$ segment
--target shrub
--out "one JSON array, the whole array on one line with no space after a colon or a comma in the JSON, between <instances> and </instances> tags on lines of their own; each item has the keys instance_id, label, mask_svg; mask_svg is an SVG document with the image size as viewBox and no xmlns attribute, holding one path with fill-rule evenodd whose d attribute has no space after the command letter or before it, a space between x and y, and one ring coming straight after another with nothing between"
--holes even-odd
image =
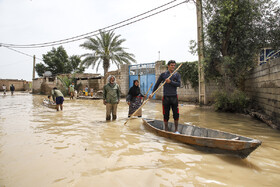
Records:
<instances>
[{"instance_id":1,"label":"shrub","mask_svg":"<svg viewBox=\"0 0 280 187\"><path fill-rule=\"evenodd\" d=\"M248 98L245 93L239 90L236 90L232 93L222 90L217 92L214 95L215 100L214 104L215 110L219 111L230 112L244 112L244 109L248 108L251 102L251 99Z\"/></svg>"}]
</instances>

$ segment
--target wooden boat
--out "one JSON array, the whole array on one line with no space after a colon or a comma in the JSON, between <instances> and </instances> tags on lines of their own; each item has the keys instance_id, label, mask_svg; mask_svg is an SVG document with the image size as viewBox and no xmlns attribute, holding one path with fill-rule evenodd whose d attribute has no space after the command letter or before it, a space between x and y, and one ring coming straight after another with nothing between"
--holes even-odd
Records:
<instances>
[{"instance_id":1,"label":"wooden boat","mask_svg":"<svg viewBox=\"0 0 280 187\"><path fill-rule=\"evenodd\" d=\"M51 103L47 100L44 99L42 104L47 107L49 108L56 109L56 104L55 103Z\"/></svg>"},{"instance_id":2,"label":"wooden boat","mask_svg":"<svg viewBox=\"0 0 280 187\"><path fill-rule=\"evenodd\" d=\"M160 136L176 140L183 143L191 145L197 148L202 151L214 152L215 153L230 154L241 158L245 158L259 146L260 146L262 142L258 140L222 131L205 128L198 127L193 125L186 125L178 124L178 130L180 134L174 133L175 127L173 123L169 122L168 125L168 131L163 130L164 128L163 121L157 120L147 119L143 119L143 123L145 127Z\"/></svg>"},{"instance_id":3,"label":"wooden boat","mask_svg":"<svg viewBox=\"0 0 280 187\"><path fill-rule=\"evenodd\" d=\"M104 99L102 98L104 97L97 96L77 96L77 99L92 100Z\"/></svg>"}]
</instances>

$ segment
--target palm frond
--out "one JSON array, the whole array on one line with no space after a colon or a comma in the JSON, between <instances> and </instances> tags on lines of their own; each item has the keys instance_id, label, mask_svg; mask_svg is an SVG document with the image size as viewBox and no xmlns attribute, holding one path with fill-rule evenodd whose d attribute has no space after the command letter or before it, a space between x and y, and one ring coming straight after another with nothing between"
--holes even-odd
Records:
<instances>
[{"instance_id":1,"label":"palm frond","mask_svg":"<svg viewBox=\"0 0 280 187\"><path fill-rule=\"evenodd\" d=\"M87 53L82 55L81 57L85 57L83 61L82 62L83 66L87 67L92 66L92 68L98 70L98 69L102 63L103 65L104 71L104 75L106 74L105 69L104 67L109 68L111 63L117 65L117 68L118 67L123 64L129 64L132 62L136 62L135 57L133 54L129 53L126 52L124 47L120 46L127 40L123 39L120 39L121 35L115 35L114 31L105 32L101 31L100 30L100 35L96 36L96 38L88 38L88 40L79 46L92 51L92 53Z\"/></svg>"}]
</instances>

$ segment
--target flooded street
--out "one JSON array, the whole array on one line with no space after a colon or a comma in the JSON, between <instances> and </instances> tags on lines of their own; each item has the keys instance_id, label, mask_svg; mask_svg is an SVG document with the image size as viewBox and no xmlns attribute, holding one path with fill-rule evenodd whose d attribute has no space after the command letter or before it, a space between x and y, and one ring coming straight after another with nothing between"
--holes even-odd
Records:
<instances>
[{"instance_id":1,"label":"flooded street","mask_svg":"<svg viewBox=\"0 0 280 187\"><path fill-rule=\"evenodd\" d=\"M257 120L241 115L222 113L217 113L207 109L202 109L193 105L180 104L180 123L190 123L194 125L226 131L261 140L263 144L253 152L245 159L199 151L187 145L157 136L144 128L141 119L132 119L124 126L128 111L128 106L123 99L118 107L118 120L109 122L105 122L105 107L100 100L70 100L66 98L64 104L64 110L57 112L53 109L42 106L42 101L46 96L17 93L13 96L0 94L0 186L11 187L24 186L28 187L57 186L61 187L70 186L194 186L279 186L280 180L280 132L272 129ZM162 119L162 107L160 102L148 102L143 108L143 117L158 119Z\"/></svg>"}]
</instances>

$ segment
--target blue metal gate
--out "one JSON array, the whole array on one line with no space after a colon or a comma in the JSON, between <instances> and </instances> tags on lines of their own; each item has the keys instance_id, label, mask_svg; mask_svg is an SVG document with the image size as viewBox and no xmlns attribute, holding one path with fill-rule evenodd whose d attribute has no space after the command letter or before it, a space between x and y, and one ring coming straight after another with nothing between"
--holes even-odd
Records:
<instances>
[{"instance_id":1,"label":"blue metal gate","mask_svg":"<svg viewBox=\"0 0 280 187\"><path fill-rule=\"evenodd\" d=\"M155 84L155 63L149 63L145 64L131 65L129 67L129 87L130 89L133 85L133 81L136 80L138 80L140 84L141 91L144 95L147 92L151 84L153 83L153 85L148 94L149 96L152 92L153 88ZM152 97L155 98L155 97L156 96Z\"/></svg>"}]
</instances>

